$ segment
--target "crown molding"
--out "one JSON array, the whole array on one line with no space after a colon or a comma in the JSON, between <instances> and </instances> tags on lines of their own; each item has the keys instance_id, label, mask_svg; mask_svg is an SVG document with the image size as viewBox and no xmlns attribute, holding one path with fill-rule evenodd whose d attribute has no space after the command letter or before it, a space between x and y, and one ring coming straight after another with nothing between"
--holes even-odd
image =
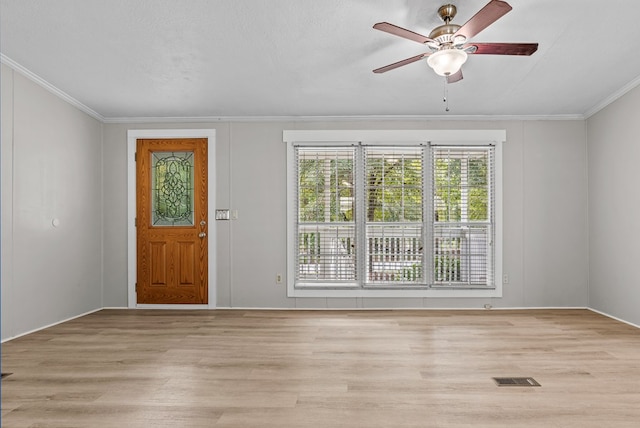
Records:
<instances>
[{"instance_id":1,"label":"crown molding","mask_svg":"<svg viewBox=\"0 0 640 428\"><path fill-rule=\"evenodd\" d=\"M606 107L632 90L640 84L640 76L630 82L626 85L603 100L584 113L585 120L602 110Z\"/></svg>"},{"instance_id":2,"label":"crown molding","mask_svg":"<svg viewBox=\"0 0 640 428\"><path fill-rule=\"evenodd\" d=\"M18 63L0 52L0 62L4 64L85 113L105 124L160 123L204 123L227 122L321 122L325 121L340 122L361 121L365 122L374 121L529 121L559 121L586 120L636 87L640 85L640 76L629 83L582 114L546 115L401 115L335 116L209 116L187 117L105 117Z\"/></svg>"},{"instance_id":3,"label":"crown molding","mask_svg":"<svg viewBox=\"0 0 640 428\"><path fill-rule=\"evenodd\" d=\"M564 115L466 115L451 116L439 115L405 115L401 116L385 115L351 116L213 116L191 117L110 117L104 118L104 123L111 124L154 123L204 123L227 122L322 122L326 121L337 122L350 122L359 121L368 122L373 121L377 122L382 121L497 121L545 121L554 120L558 121L577 120L585 120L584 115L580 114Z\"/></svg>"},{"instance_id":4,"label":"crown molding","mask_svg":"<svg viewBox=\"0 0 640 428\"><path fill-rule=\"evenodd\" d=\"M78 109L101 122L105 123L105 118L100 114L50 83L36 74L26 68L8 57L4 54L0 53L0 62L6 65L42 87Z\"/></svg>"}]
</instances>

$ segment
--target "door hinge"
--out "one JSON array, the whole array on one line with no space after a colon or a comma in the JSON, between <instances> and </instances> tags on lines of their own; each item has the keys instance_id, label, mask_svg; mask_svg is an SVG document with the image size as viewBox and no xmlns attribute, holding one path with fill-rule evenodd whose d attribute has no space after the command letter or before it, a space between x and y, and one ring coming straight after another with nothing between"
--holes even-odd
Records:
<instances>
[{"instance_id":1,"label":"door hinge","mask_svg":"<svg viewBox=\"0 0 640 428\"><path fill-rule=\"evenodd\" d=\"M134 161L138 162L137 161L137 152L135 152L134 155Z\"/></svg>"},{"instance_id":2,"label":"door hinge","mask_svg":"<svg viewBox=\"0 0 640 428\"><path fill-rule=\"evenodd\" d=\"M138 285L136 281L135 286L135 290L137 294Z\"/></svg>"},{"instance_id":3,"label":"door hinge","mask_svg":"<svg viewBox=\"0 0 640 428\"><path fill-rule=\"evenodd\" d=\"M138 217L134 218L134 226L137 227L137 218Z\"/></svg>"}]
</instances>

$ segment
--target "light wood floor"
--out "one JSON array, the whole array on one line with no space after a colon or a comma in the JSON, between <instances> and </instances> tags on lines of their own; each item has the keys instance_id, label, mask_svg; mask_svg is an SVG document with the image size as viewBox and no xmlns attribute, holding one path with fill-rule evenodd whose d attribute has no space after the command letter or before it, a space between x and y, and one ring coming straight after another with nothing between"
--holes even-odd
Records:
<instances>
[{"instance_id":1,"label":"light wood floor","mask_svg":"<svg viewBox=\"0 0 640 428\"><path fill-rule=\"evenodd\" d=\"M105 310L5 343L2 347L2 372L14 373L2 381L2 427L301 427L640 427L640 330L587 310L472 311L181 311ZM497 387L491 377L533 376L542 387Z\"/></svg>"}]
</instances>

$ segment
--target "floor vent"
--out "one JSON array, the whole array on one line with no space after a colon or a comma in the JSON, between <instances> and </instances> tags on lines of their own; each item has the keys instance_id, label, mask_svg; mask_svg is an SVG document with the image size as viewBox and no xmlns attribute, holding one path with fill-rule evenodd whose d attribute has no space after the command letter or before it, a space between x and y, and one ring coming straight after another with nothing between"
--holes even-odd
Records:
<instances>
[{"instance_id":1,"label":"floor vent","mask_svg":"<svg viewBox=\"0 0 640 428\"><path fill-rule=\"evenodd\" d=\"M516 386L533 387L537 387L541 386L536 380L530 377L494 377L493 379L499 387L506 386Z\"/></svg>"},{"instance_id":2,"label":"floor vent","mask_svg":"<svg viewBox=\"0 0 640 428\"><path fill-rule=\"evenodd\" d=\"M1 379L3 379L8 376L12 374L13 373L1 373Z\"/></svg>"}]
</instances>

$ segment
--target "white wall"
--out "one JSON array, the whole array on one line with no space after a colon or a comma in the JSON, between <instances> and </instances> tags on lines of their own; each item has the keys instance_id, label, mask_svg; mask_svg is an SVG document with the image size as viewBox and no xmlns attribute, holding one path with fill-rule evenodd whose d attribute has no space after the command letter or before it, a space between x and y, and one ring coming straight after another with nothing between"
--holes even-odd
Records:
<instances>
[{"instance_id":1,"label":"white wall","mask_svg":"<svg viewBox=\"0 0 640 428\"><path fill-rule=\"evenodd\" d=\"M13 180L13 142L13 72L7 67L0 65L0 150L0 169L1 199L0 203L1 209L0 216L1 224L0 239L1 237L0 258L1 325L0 323L2 340L9 335L9 327L12 323L8 306L10 295L10 286L13 282L13 253L12 249L13 235L13 208L12 204L13 194L13 189L11 184Z\"/></svg>"},{"instance_id":2,"label":"white wall","mask_svg":"<svg viewBox=\"0 0 640 428\"><path fill-rule=\"evenodd\" d=\"M1 74L2 90L2 109L1 114L2 138L2 340L102 307L101 291L102 287L102 179L101 174L102 124L3 64ZM51 221L59 218L60 226L55 228Z\"/></svg>"},{"instance_id":3,"label":"white wall","mask_svg":"<svg viewBox=\"0 0 640 428\"><path fill-rule=\"evenodd\" d=\"M589 187L590 281L589 300L592 308L636 324L640 326L640 281L637 268L640 261L640 153L640 86L631 91L587 120L589 168Z\"/></svg>"},{"instance_id":4,"label":"white wall","mask_svg":"<svg viewBox=\"0 0 640 428\"><path fill-rule=\"evenodd\" d=\"M524 232L523 239L524 281L523 298L524 306L552 307L557 306L588 306L588 225L587 202L588 198L585 125L583 121L571 122L526 122L524 127L523 174L522 194L524 198L523 221Z\"/></svg>"},{"instance_id":5,"label":"white wall","mask_svg":"<svg viewBox=\"0 0 640 428\"><path fill-rule=\"evenodd\" d=\"M637 91L589 120L589 147L598 159L590 173L592 222L589 230L587 210L587 142L585 121L421 121L249 122L101 124L9 68L2 65L2 339L7 338L99 308L127 306L127 130L157 128L216 128L216 200L213 208L238 209L238 220L216 222L217 299L219 307L334 308L418 307L480 307L489 302L495 307L588 307L590 295L595 308L637 323L638 291L633 289L630 270L615 293L603 292L611 283L603 280L605 268L634 252L620 250L617 258L592 248L591 260L602 258L591 267L592 282L591 295L588 288L589 260L588 230L600 241L607 230L617 231L618 219L609 218L612 210L599 207L623 203L607 190L614 178L620 183L632 183L630 156L621 158L630 165L622 171L611 166L621 161L601 149L612 135L631 152L636 122L618 119L639 106ZM502 299L287 299L285 286L275 284L275 273L286 273L286 174L286 145L281 141L284 129L507 129L507 141L504 147L504 272L510 276ZM629 240L621 235L608 246L624 246ZM52 218L60 218L60 228L52 227Z\"/></svg>"},{"instance_id":6,"label":"white wall","mask_svg":"<svg viewBox=\"0 0 640 428\"><path fill-rule=\"evenodd\" d=\"M238 209L239 220L217 222L217 300L220 307L330 308L421 307L480 307L489 302L495 307L584 307L588 305L588 271L586 139L584 121L484 121L478 122L444 121L376 122L372 121L346 122L228 122L198 123L190 127L216 129L217 208ZM281 132L286 129L507 129L507 141L504 148L504 270L511 282L505 285L503 299L294 299L286 298L286 287L275 283L275 273L286 273L286 151ZM104 246L105 259L104 306L123 307L127 306L126 261L126 129L183 128L190 124L135 124L104 124L105 215Z\"/></svg>"}]
</instances>

